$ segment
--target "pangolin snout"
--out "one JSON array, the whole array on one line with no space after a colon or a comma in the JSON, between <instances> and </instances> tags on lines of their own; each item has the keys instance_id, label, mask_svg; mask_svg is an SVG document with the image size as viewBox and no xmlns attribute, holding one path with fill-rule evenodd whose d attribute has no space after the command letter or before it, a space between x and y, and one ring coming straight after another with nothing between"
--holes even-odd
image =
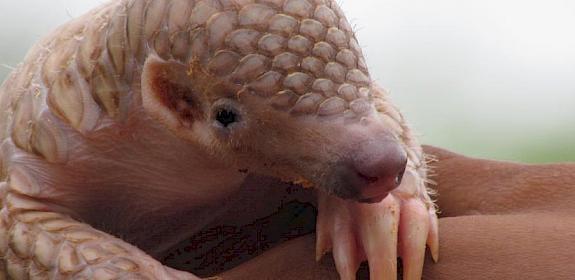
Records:
<instances>
[{"instance_id":1,"label":"pangolin snout","mask_svg":"<svg viewBox=\"0 0 575 280\"><path fill-rule=\"evenodd\" d=\"M407 154L401 145L393 139L387 138L380 140L372 140L364 142L354 147L350 157L343 162L338 175L342 183L340 187L348 189L341 193L348 193L351 198L361 202L371 203L378 202L385 198L389 193L400 185L407 165Z\"/></svg>"}]
</instances>

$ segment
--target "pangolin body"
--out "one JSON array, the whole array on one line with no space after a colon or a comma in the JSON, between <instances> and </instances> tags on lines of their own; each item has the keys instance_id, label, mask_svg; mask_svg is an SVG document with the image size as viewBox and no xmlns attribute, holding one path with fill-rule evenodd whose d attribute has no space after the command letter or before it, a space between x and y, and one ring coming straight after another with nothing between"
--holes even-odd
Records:
<instances>
[{"instance_id":1,"label":"pangolin body","mask_svg":"<svg viewBox=\"0 0 575 280\"><path fill-rule=\"evenodd\" d=\"M106 182L105 166L92 173L80 167L90 156L107 155L92 165L96 166L110 164L110 169L134 163L133 171L146 165L129 157L121 164L110 163L116 146L129 148L131 142L145 141L137 137L148 131L157 133L160 122L169 128L157 138L178 137L176 148L187 140L198 145L215 145L212 136L193 137L177 131L198 129L197 124L211 117L212 111L197 104L210 104L223 95L250 103L243 109L259 108L257 123L269 130L279 124L269 116L282 115L282 120L297 119L318 123L336 120L344 126L348 123L360 123L364 117L376 112L407 153L408 171L420 181L425 181L425 166L420 149L400 114L372 82L360 48L352 29L337 4L331 0L124 0L109 2L61 27L36 45L0 89L0 137L2 141L2 209L0 213L0 273L14 279L57 279L61 278L96 279L115 276L164 279L194 277L164 267L131 245L76 220L91 221L90 209L85 202L106 200L114 204L113 192L95 187L96 182ZM258 152L257 158L268 159L279 155L260 151L249 141L230 141L226 144L243 159L245 153ZM287 174L281 174L285 167L270 171L270 175L317 184L312 174L299 175L299 163ZM411 194L424 202L433 211L427 192L418 189ZM89 182L85 196L72 190L84 181ZM213 156L216 166L222 152L207 150L204 157ZM273 142L284 134L275 131L266 141ZM174 67L154 69L153 64L167 63ZM132 134L130 128L154 122ZM66 177L69 185L61 185L58 176ZM298 145L297 135L285 141ZM150 197L142 195L133 200L150 201ZM155 145L149 144L150 151L140 152L152 154ZM121 187L129 185L123 177ZM217 193L208 200L219 199ZM245 160L246 166L252 166L251 161Z\"/></svg>"}]
</instances>

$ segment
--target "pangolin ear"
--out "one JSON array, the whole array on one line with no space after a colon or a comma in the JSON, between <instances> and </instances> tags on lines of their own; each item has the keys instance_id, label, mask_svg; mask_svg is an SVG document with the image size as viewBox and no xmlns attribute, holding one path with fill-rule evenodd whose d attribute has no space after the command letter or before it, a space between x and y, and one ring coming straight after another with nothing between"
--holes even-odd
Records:
<instances>
[{"instance_id":1,"label":"pangolin ear","mask_svg":"<svg viewBox=\"0 0 575 280\"><path fill-rule=\"evenodd\" d=\"M150 55L146 60L143 69L141 80L141 90L143 107L151 116L168 126L168 128L181 132L181 128L190 128L195 121L203 118L200 96L194 90L191 79L188 75L187 67L179 62L166 61L155 55Z\"/></svg>"}]
</instances>

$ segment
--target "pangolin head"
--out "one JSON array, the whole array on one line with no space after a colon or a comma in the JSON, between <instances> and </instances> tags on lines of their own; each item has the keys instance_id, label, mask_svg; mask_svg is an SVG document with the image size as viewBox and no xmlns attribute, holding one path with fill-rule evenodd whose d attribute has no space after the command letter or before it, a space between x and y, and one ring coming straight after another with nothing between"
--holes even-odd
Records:
<instances>
[{"instance_id":1,"label":"pangolin head","mask_svg":"<svg viewBox=\"0 0 575 280\"><path fill-rule=\"evenodd\" d=\"M188 54L183 62L157 50L149 55L144 65L142 81L143 106L180 136L205 147L215 156L234 163L238 169L315 187L342 197L368 201L380 199L399 184L407 162L407 156L402 140L402 117L387 100L383 91L377 87L371 79L360 47L353 31L338 5L333 0L257 0L253 1L199 1L191 11L187 44Z\"/></svg>"}]
</instances>

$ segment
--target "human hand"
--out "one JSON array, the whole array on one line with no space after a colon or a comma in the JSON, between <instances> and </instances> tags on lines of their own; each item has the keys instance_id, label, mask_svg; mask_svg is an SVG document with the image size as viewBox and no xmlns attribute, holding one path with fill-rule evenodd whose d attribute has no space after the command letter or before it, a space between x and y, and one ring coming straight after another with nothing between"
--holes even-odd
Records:
<instances>
[{"instance_id":1,"label":"human hand","mask_svg":"<svg viewBox=\"0 0 575 280\"><path fill-rule=\"evenodd\" d=\"M424 270L424 279L566 279L575 274L575 268L570 263L575 254L575 219L573 215L575 208L575 164L530 165L470 158L435 147L427 146L423 149L438 160L432 164L434 171L433 180L437 182L438 204L441 214L440 224L442 260L435 265L428 257ZM256 258L234 269L222 274L223 279L252 279L256 274L258 279L337 279L334 264L329 261L314 263L314 236L306 236L283 243Z\"/></svg>"}]
</instances>

